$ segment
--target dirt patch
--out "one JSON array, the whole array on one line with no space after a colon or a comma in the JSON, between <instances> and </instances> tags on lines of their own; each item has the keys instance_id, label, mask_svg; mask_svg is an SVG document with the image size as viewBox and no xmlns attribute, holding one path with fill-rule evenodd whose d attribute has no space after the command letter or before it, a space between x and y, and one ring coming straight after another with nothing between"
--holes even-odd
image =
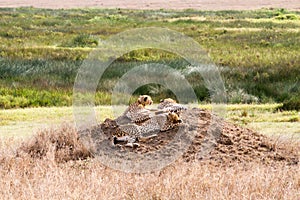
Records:
<instances>
[{"instance_id":1,"label":"dirt patch","mask_svg":"<svg viewBox=\"0 0 300 200\"><path fill-rule=\"evenodd\" d=\"M192 1L180 0L170 0L166 1L156 0L144 0L146 1L136 0L111 1L105 0L84 0L86 1L78 0L64 0L63 2L48 0L41 0L37 1L31 0L4 0L0 2L0 7L18 7L31 6L41 8L51 8L55 9L64 8L84 8L88 7L109 8L139 9L181 9L188 9L211 10L250 10L264 8L284 8L292 10L300 10L300 4L299 0L284 0L280 1L268 0L260 1L262 0L253 0L249 1L239 0L231 1L233 0L224 0L220 1L212 0L196 0Z\"/></svg>"},{"instance_id":2,"label":"dirt patch","mask_svg":"<svg viewBox=\"0 0 300 200\"><path fill-rule=\"evenodd\" d=\"M94 148L95 153L104 150L109 152L126 154L127 153L133 153L141 155L162 150L167 155L181 151L185 151L180 159L189 162L200 160L217 165L229 165L238 162L258 162L266 164L270 164L275 162L279 162L293 165L299 163L299 153L290 149L277 141L260 134L252 130L227 122L216 116L212 115L210 111L195 108L182 112L182 118L184 122L177 128L161 133L156 137L140 143L140 146L136 148L118 147L112 147L112 136L118 126L114 120L106 119L104 123L88 131L84 131L85 136L90 134L93 141L96 141L96 146L101 146L101 149ZM185 149L181 148L183 141L190 146ZM171 147L164 150L166 145ZM105 136L103 137L102 130Z\"/></svg>"}]
</instances>

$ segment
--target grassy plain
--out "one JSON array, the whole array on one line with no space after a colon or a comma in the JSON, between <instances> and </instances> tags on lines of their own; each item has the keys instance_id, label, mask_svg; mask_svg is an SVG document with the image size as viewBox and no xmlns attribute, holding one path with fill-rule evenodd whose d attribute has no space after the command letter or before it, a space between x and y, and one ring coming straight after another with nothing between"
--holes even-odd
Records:
<instances>
[{"instance_id":1,"label":"grassy plain","mask_svg":"<svg viewBox=\"0 0 300 200\"><path fill-rule=\"evenodd\" d=\"M278 111L276 108L281 104L264 104L260 105L250 104L238 104L234 105L226 105L226 111L225 118L234 123L256 130L261 133L271 136L285 138L300 139L300 114L296 111ZM58 126L62 123L74 123L73 111L73 107L45 107L43 108L30 108L20 109L0 110L0 128L1 136L7 138L14 136L23 138L31 135L38 130L53 126ZM97 106L95 109L98 123L102 121L106 118L114 118L114 113L110 106ZM211 105L204 104L206 105L200 105L201 108L212 109Z\"/></svg>"},{"instance_id":2,"label":"grassy plain","mask_svg":"<svg viewBox=\"0 0 300 200\"><path fill-rule=\"evenodd\" d=\"M299 66L300 38L300 21L299 12L282 9L264 9L253 11L207 11L187 10L183 11L165 10L133 10L111 9L82 9L60 10L25 8L1 8L0 13L0 78L0 107L7 108L50 106L71 106L72 89L77 72L83 61L98 44L112 35L135 28L150 27L165 27L183 33L197 41L210 56L213 61L218 65L228 93L228 102L233 103L281 103L292 98L298 99L300 88ZM124 55L115 61L99 82L96 105L110 104L110 93L118 78L133 67L143 63L154 62L165 64L177 69L188 67L189 63L172 53L154 49L141 49ZM155 87L142 87L136 93L150 93L158 99L166 96L166 90L160 90ZM193 85L199 100L209 102L210 98L207 89L203 84Z\"/></svg>"},{"instance_id":3,"label":"grassy plain","mask_svg":"<svg viewBox=\"0 0 300 200\"><path fill-rule=\"evenodd\" d=\"M300 138L300 117L298 111L281 111L277 109L283 102L292 98L297 99L300 89L300 21L299 12L292 12L282 9L265 9L254 11L204 11L188 10L184 11L158 10L85 9L59 10L27 8L9 9L1 8L0 13L0 95L0 171L0 197L4 199L300 199L300 174L299 165L291 166L269 166L258 163L235 164L218 167L199 162L188 163L176 162L161 171L147 174L128 174L105 167L97 159L92 159L57 163L53 158L53 149L49 149L47 155L42 159L34 159L28 156L16 156L16 147L38 130L61 125L61 123L74 123L72 103L72 89L76 74L83 61L99 42L114 34L134 28L157 26L164 27L181 32L193 38L209 53L213 61L218 65L227 89L229 103L268 103L259 105L253 104L227 104L225 119L276 138L284 138L290 143L285 147L299 153L299 143L292 143ZM150 49L144 49L128 53L115 61L110 69L100 82L96 97L96 111L99 121L113 116L109 106L102 106L111 102L110 95L111 90L121 75L136 65L153 61L169 65L176 69L185 67L189 64L172 53ZM137 93L149 93L156 99L172 94L156 85L138 89ZM209 93L202 84L194 89L200 101L209 102ZM211 109L210 104L204 104L199 107Z\"/></svg>"}]
</instances>

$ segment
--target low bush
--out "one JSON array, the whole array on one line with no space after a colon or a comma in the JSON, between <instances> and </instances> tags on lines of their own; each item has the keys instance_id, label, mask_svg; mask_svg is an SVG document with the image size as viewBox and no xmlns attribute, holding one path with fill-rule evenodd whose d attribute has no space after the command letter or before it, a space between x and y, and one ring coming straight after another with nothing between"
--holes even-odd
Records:
<instances>
[{"instance_id":1,"label":"low bush","mask_svg":"<svg viewBox=\"0 0 300 200\"><path fill-rule=\"evenodd\" d=\"M299 18L299 16L295 14L280 14L274 18L277 20L298 20Z\"/></svg>"},{"instance_id":2,"label":"low bush","mask_svg":"<svg viewBox=\"0 0 300 200\"><path fill-rule=\"evenodd\" d=\"M66 45L69 47L96 47L98 44L98 40L97 38L87 34L81 34L79 35L74 38L73 39L69 44Z\"/></svg>"},{"instance_id":3,"label":"low bush","mask_svg":"<svg viewBox=\"0 0 300 200\"><path fill-rule=\"evenodd\" d=\"M300 111L300 96L293 96L293 97L285 101L284 101L282 105L278 107L278 109L283 110L295 110Z\"/></svg>"}]
</instances>

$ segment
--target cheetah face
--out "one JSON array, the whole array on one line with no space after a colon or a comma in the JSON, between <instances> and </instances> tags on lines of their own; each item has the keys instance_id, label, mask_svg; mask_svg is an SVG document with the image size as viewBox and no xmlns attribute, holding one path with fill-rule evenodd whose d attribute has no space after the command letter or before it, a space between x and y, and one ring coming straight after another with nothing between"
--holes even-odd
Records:
<instances>
[{"instance_id":1,"label":"cheetah face","mask_svg":"<svg viewBox=\"0 0 300 200\"><path fill-rule=\"evenodd\" d=\"M138 103L144 105L142 106L151 105L153 103L152 98L150 96L146 95L141 95L138 99Z\"/></svg>"},{"instance_id":2,"label":"cheetah face","mask_svg":"<svg viewBox=\"0 0 300 200\"><path fill-rule=\"evenodd\" d=\"M176 103L176 100L174 100L171 98L165 98L167 99L162 99L161 98L160 103Z\"/></svg>"},{"instance_id":3,"label":"cheetah face","mask_svg":"<svg viewBox=\"0 0 300 200\"><path fill-rule=\"evenodd\" d=\"M175 124L177 123L181 123L182 121L178 115L179 114L173 113L175 112L170 112L168 115L168 117L169 121L170 121Z\"/></svg>"}]
</instances>

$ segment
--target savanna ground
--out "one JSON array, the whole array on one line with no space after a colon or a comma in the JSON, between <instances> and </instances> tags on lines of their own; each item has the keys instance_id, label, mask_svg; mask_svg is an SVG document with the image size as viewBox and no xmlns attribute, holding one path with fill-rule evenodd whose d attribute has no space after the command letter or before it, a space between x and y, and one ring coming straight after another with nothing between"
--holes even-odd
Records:
<instances>
[{"instance_id":1,"label":"savanna ground","mask_svg":"<svg viewBox=\"0 0 300 200\"><path fill-rule=\"evenodd\" d=\"M299 165L290 165L280 162L268 165L260 162L231 163L231 166L213 165L204 161L187 162L179 160L160 171L144 174L129 174L108 168L95 159L91 158L82 145L76 143L76 133L73 128L72 107L72 88L77 71L82 62L97 45L99 38L103 40L114 34L133 28L156 26L169 28L184 33L199 42L218 66L227 88L228 102L237 105L226 105L226 119L241 126L250 128L276 139L276 147L300 156L299 141L300 128L299 121L299 100L300 84L299 80L300 24L299 11L292 11L284 9L263 9L252 11L202 11L190 9L185 11L165 10L83 9L60 10L25 8L1 8L0 53L0 108L0 129L1 133L0 162L0 195L2 199L300 199L300 174ZM110 104L111 99L110 92L119 77L136 65L156 61L180 70L189 65L186 61L171 53L152 49L144 49L137 51L133 51L116 60L100 81L95 99L96 105ZM210 109L210 97L201 77L188 73L187 78L192 84L199 100L205 103L199 107ZM158 85L149 85L138 89L135 94L146 93L154 97L156 102L161 98L174 95L171 91ZM29 148L34 140L33 132L41 132L37 137L41 146L35 150L40 157L19 153L20 148ZM72 152L81 153L79 159L68 151L58 153L51 139L72 144ZM108 106L96 106L96 112L102 117L97 120L102 122L105 117L113 117ZM57 156L63 160L66 156L72 157L66 162L57 162ZM72 125L59 127L63 121ZM57 129L48 128L58 125ZM41 128L46 130L37 131Z\"/></svg>"},{"instance_id":2,"label":"savanna ground","mask_svg":"<svg viewBox=\"0 0 300 200\"><path fill-rule=\"evenodd\" d=\"M28 133L30 128L21 128L17 120L24 121L28 126L34 122L42 124L46 120L55 124L62 121L61 115L67 123L72 121L72 108L66 107L64 108L36 108L11 110L13 118L8 119L7 110L1 112L1 116L7 116L7 127L16 128L17 137L9 137L14 131L8 131L8 135L1 139L0 155L1 197L5 199L138 199L280 199L298 199L300 195L299 191L300 185L300 175L299 164L284 162L285 157L278 157L277 161L269 163L263 162L265 153L259 155L251 161L243 160L244 155L237 155L242 158L241 162L235 161L212 163L210 159L188 161L181 159L169 165L162 170L143 174L132 174L114 170L104 165L99 160L92 157L84 146L77 141L77 134L72 125L61 125L42 129L30 137L20 138ZM262 133L281 133L280 137L269 135L275 142L271 144L273 148L285 152L283 156L295 155L300 156L299 123L291 122L300 115L295 112L270 112L278 105L230 105L227 109L227 120L239 122L243 126L258 126ZM108 107L98 107L97 112L102 111L104 117L112 117ZM238 148L255 148L250 142L248 147L235 142ZM262 123L272 124L272 131L261 124ZM202 105L202 107L210 109L210 106ZM287 131L288 124L292 127ZM230 153L224 157L231 157Z\"/></svg>"},{"instance_id":3,"label":"savanna ground","mask_svg":"<svg viewBox=\"0 0 300 200\"><path fill-rule=\"evenodd\" d=\"M74 8L98 7L111 8L134 9L170 9L179 10L186 9L209 10L251 10L263 8L285 8L291 10L300 10L300 3L296 0L283 0L279 1L269 0L262 1L258 0L245 1L241 0L236 0L233 2L230 0L215 1L205 0L195 0L191 1L185 0L168 0L163 2L158 0L149 0L145 1L137 0L110 1L104 0L96 0L98 1L90 0L81 1L79 0L66 0L62 3L49 0L38 0L40 1L29 0L23 1L25 0L2 0L0 3L0 7L29 7L31 6L41 8L53 8L51 9L63 8L67 9Z\"/></svg>"}]
</instances>

